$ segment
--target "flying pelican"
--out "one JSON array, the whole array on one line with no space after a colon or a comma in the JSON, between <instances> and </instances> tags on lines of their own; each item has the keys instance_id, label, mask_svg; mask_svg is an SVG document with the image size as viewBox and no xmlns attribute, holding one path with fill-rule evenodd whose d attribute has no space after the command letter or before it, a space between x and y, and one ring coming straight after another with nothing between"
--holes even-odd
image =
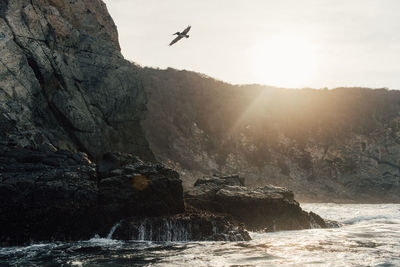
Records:
<instances>
[{"instance_id":1,"label":"flying pelican","mask_svg":"<svg viewBox=\"0 0 400 267\"><path fill-rule=\"evenodd\" d=\"M172 35L179 35L168 45L170 46L174 44L184 37L187 38L189 38L189 35L186 34L190 31L191 27L192 26L188 26L185 30L181 32L177 32Z\"/></svg>"}]
</instances>

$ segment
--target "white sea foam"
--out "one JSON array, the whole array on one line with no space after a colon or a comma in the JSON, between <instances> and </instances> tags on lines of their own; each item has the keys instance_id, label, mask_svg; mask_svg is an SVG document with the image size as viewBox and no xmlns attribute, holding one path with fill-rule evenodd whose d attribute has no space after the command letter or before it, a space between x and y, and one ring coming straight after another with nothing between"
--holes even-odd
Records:
<instances>
[{"instance_id":1,"label":"white sea foam","mask_svg":"<svg viewBox=\"0 0 400 267\"><path fill-rule=\"evenodd\" d=\"M107 236L107 239L112 239L112 237L117 228L120 226L120 222L119 222L114 225L113 226L110 230L110 231Z\"/></svg>"},{"instance_id":2,"label":"white sea foam","mask_svg":"<svg viewBox=\"0 0 400 267\"><path fill-rule=\"evenodd\" d=\"M42 244L24 247L0 248L0 265L18 265L22 266L43 265L55 265L64 262L81 266L89 265L104 266L116 265L123 266L140 265L163 266L224 266L239 265L262 266L400 266L400 205L391 204L373 205L315 204L301 204L305 210L313 211L325 218L342 222L344 227L332 229L316 229L297 231L286 231L271 233L251 233L253 240L246 242L128 242L96 237L84 242ZM167 225L169 230L173 225Z\"/></svg>"}]
</instances>

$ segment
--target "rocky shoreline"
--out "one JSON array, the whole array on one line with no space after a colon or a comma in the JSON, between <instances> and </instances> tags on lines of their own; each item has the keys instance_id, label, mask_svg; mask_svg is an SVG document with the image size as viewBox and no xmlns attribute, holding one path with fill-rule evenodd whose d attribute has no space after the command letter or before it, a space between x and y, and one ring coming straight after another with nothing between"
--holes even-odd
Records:
<instances>
[{"instance_id":1,"label":"rocky shoreline","mask_svg":"<svg viewBox=\"0 0 400 267\"><path fill-rule=\"evenodd\" d=\"M243 180L237 176L217 177L199 179L193 190L184 193L178 173L157 164L146 163L131 154L123 153L108 153L96 164L90 161L86 154L59 150L49 145L43 146L42 150L1 145L0 150L1 171L0 176L0 210L1 218L0 245L19 245L33 242L55 240L63 241L89 239L96 234L106 237L113 225L120 221L120 225L111 237L124 240L139 239L159 241L208 240L250 240L249 235L245 229L269 231L316 228L336 226L328 224L316 214L303 212L293 197L293 193L283 188L270 187L259 190L248 190L244 187Z\"/></svg>"}]
</instances>

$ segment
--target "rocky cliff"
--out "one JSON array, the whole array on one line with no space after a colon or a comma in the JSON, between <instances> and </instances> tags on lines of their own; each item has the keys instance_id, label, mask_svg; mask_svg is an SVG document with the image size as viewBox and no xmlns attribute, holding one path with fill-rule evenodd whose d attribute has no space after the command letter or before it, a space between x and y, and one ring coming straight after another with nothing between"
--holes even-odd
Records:
<instances>
[{"instance_id":1,"label":"rocky cliff","mask_svg":"<svg viewBox=\"0 0 400 267\"><path fill-rule=\"evenodd\" d=\"M249 235L240 223L244 222L251 227L251 216L241 217L229 209L232 197L241 196L238 200L246 211L248 203L258 202L254 213L263 212L254 229L302 229L321 225L307 213L303 212L293 198L286 198L287 190L272 193L269 186L255 193L245 188L220 188L218 195L228 189L224 207L216 210L202 206L194 197L186 199L191 206L185 213L182 185L178 173L161 165L142 161L154 161L155 157L146 139L152 140L152 149L159 154L159 159L183 172L180 163L194 175L206 173L214 163L206 157L200 159L191 147L216 141L204 134L202 122L223 133L225 119L211 112L215 103L207 103L199 113L210 119L198 122L198 116L193 116L193 106L202 104L202 99L185 99L186 92L179 98L174 97L183 87L177 87L178 91L169 91L163 80L165 73L140 68L124 60L120 52L116 28L101 0L23 0L13 1L3 0L0 4L0 201L0 245L24 244L30 241L87 239L95 234L123 239L138 239L163 241L182 240L249 240ZM198 96L203 94L190 79L171 75L172 83L185 84ZM206 90L213 90L207 83L214 80L193 74ZM230 85L224 84L223 93L231 94ZM215 143L214 151L219 151L224 145ZM220 92L210 98L219 101ZM172 162L165 153L175 155ZM201 153L206 153L210 147L204 146ZM181 133L187 138L182 142ZM220 169L229 172L235 169Z\"/></svg>"},{"instance_id":2,"label":"rocky cliff","mask_svg":"<svg viewBox=\"0 0 400 267\"><path fill-rule=\"evenodd\" d=\"M103 2L99 0L19 0L15 1L1 0L0 5L0 232L0 246L23 244L40 241L88 239L96 234L111 238L117 228L114 239L143 239L165 241L194 239L199 240L221 239L234 240L246 240L251 239L245 229L231 222L229 218L203 213L185 213L181 181L178 173L161 165L142 161L154 161L154 157L145 138L141 124L145 114L147 97L140 78L139 68L124 59L120 52L116 28Z\"/></svg>"},{"instance_id":3,"label":"rocky cliff","mask_svg":"<svg viewBox=\"0 0 400 267\"><path fill-rule=\"evenodd\" d=\"M144 84L149 96L147 120L143 124L152 150L160 161L179 171L186 188L192 187L195 180L205 175L237 173L246 178L247 185L258 186L269 184L286 187L294 191L297 199L301 201L352 202L400 202L400 126L400 92L396 90L357 88L339 88L332 90L315 90L309 89L293 90L254 85L237 86L218 81L204 75L187 71L143 69Z\"/></svg>"},{"instance_id":4,"label":"rocky cliff","mask_svg":"<svg viewBox=\"0 0 400 267\"><path fill-rule=\"evenodd\" d=\"M140 81L138 69L121 56L117 31L104 3L99 0L76 0L72 1L54 0L1 0L0 5L0 196L1 200L0 211L1 219L0 244L19 244L31 241L50 240L72 240L90 238L96 233L105 233L116 221L128 216L169 215L184 211L181 182L177 173L161 166L145 163L130 154L105 152L115 151L132 153L145 160L154 160L140 124L145 112L146 94Z\"/></svg>"},{"instance_id":5,"label":"rocky cliff","mask_svg":"<svg viewBox=\"0 0 400 267\"><path fill-rule=\"evenodd\" d=\"M204 175L238 173L247 178L247 183L254 186L268 184L289 187L301 200L318 201L351 201L364 202L391 201L398 202L400 167L398 160L400 131L398 126L400 94L396 91L355 88L341 88L333 90L290 90L254 85L234 86L203 75L185 71L144 69L125 61L120 52L116 28L103 2L99 0L62 1L58 0L16 1L2 0L0 6L0 140L4 144L39 149L43 145L76 152L86 152L92 160L97 160L109 150L132 153L145 160L153 161L155 153L158 160L179 171L186 187L192 186L195 180Z\"/></svg>"},{"instance_id":6,"label":"rocky cliff","mask_svg":"<svg viewBox=\"0 0 400 267\"><path fill-rule=\"evenodd\" d=\"M140 122L144 117L146 96L139 78L137 68L123 58L120 52L116 27L108 13L105 4L99 0L76 0L72 1L52 0L21 0L15 1L1 0L0 8L0 141L21 146L39 147L46 143L58 148L89 153L90 158L97 159L107 151L119 151L133 153L146 160L154 160L153 155L144 136Z\"/></svg>"}]
</instances>

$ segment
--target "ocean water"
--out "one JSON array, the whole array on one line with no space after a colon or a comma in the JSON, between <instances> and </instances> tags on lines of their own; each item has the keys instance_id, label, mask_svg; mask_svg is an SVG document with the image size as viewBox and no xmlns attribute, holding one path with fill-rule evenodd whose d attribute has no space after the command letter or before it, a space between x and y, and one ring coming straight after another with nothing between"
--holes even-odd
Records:
<instances>
[{"instance_id":1,"label":"ocean water","mask_svg":"<svg viewBox=\"0 0 400 267\"><path fill-rule=\"evenodd\" d=\"M286 231L271 233L251 233L253 240L248 242L156 242L132 241L126 242L114 240L107 238L93 238L87 241L64 243L51 243L35 244L23 247L10 247L0 248L0 266L400 266L400 205L396 204L365 205L360 204L301 204L305 210L313 211L325 218L341 222L343 227L336 229L317 229L297 231Z\"/></svg>"}]
</instances>

